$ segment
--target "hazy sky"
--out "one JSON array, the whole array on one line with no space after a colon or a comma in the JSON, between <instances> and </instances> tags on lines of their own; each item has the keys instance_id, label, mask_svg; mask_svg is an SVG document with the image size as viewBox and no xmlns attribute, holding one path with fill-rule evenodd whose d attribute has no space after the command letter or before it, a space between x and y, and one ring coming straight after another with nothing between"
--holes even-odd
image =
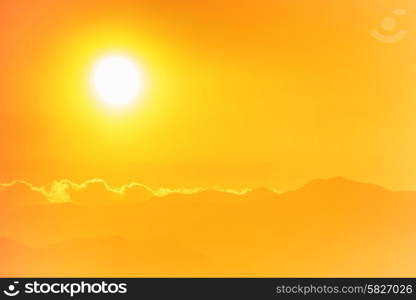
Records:
<instances>
[{"instance_id":1,"label":"hazy sky","mask_svg":"<svg viewBox=\"0 0 416 300\"><path fill-rule=\"evenodd\" d=\"M233 1L80 1L32 1L10 0L0 2L0 182L22 179L39 184L62 178L78 181L99 177L115 185L135 181L153 186L184 187L221 185L234 188L268 186L283 190L297 187L314 178L343 176L396 189L416 189L416 144L414 136L416 127L416 62L414 58L416 46L416 2L412 0L398 1L327 0ZM92 64L102 55L115 50L133 55L145 74L147 88L138 103L124 112L116 112L103 108L91 92L90 81ZM390 35L403 29L408 32L403 40L391 44L378 41L369 34L373 28ZM381 28L381 21L388 16L394 17L398 24L391 33ZM407 10L405 15L394 15L393 10L399 8Z\"/></svg>"}]
</instances>

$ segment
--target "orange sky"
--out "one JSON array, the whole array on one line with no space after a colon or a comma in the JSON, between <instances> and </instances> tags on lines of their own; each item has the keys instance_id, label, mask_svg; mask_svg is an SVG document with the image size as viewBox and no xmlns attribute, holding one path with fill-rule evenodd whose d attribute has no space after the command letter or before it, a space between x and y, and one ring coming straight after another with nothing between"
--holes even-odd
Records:
<instances>
[{"instance_id":1,"label":"orange sky","mask_svg":"<svg viewBox=\"0 0 416 300\"><path fill-rule=\"evenodd\" d=\"M314 178L343 176L396 189L416 189L416 143L413 137L416 121L415 89L416 3L412 0L332 1L328 0L240 1L123 1L53 1L9 1L0 2L0 102L0 182L23 179L40 185L62 177L77 181L100 177L115 185L135 181L152 186L185 187L220 185L235 188L268 186L282 190L295 188ZM123 51L135 57L146 74L147 88L139 104L121 114L103 109L90 92L89 78L94 60L112 50ZM380 29L380 22L397 8L406 9L405 16L395 16L398 28L408 30L407 36L398 43L388 44L377 41L368 33L373 29Z\"/></svg>"}]
</instances>

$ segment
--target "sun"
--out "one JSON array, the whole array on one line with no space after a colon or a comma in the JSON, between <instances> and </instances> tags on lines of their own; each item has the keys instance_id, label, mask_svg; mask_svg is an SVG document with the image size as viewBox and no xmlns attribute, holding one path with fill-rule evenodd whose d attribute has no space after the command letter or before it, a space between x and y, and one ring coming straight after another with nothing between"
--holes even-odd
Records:
<instances>
[{"instance_id":1,"label":"sun","mask_svg":"<svg viewBox=\"0 0 416 300\"><path fill-rule=\"evenodd\" d=\"M93 68L92 77L92 82L94 91L98 98L108 106L116 108L124 107L136 100L142 91L143 87L143 76L134 60L127 55L113 54L111 55L104 56L97 61Z\"/></svg>"}]
</instances>

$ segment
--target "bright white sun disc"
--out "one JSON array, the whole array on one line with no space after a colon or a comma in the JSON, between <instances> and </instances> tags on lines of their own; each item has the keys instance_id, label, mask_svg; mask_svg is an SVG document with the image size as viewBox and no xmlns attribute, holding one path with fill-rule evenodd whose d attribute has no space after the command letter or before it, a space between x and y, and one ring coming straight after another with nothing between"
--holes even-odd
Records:
<instances>
[{"instance_id":1,"label":"bright white sun disc","mask_svg":"<svg viewBox=\"0 0 416 300\"><path fill-rule=\"evenodd\" d=\"M93 85L95 92L100 100L113 107L120 107L129 104L138 97L143 85L142 77L137 66L131 58L121 55L110 55L100 59L94 67L92 77Z\"/></svg>"}]
</instances>

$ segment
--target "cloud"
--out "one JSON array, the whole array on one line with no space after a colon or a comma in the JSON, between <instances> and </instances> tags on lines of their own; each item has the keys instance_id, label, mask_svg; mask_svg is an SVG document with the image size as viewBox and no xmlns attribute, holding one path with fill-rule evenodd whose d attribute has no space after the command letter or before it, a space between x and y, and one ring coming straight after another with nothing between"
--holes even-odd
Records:
<instances>
[{"instance_id":1,"label":"cloud","mask_svg":"<svg viewBox=\"0 0 416 300\"><path fill-rule=\"evenodd\" d=\"M9 199L9 201L29 204L66 203L73 202L71 203L85 204L110 203L113 201L142 201L155 196L159 197L175 193L186 194L192 194L202 192L208 190L213 190L227 193L238 194L243 194L251 190L249 189L237 190L227 189L217 186L211 189L203 188L185 188L179 189L163 188L153 189L141 183L134 182L115 187L110 186L105 180L98 178L93 178L80 183L76 183L68 179L56 180L49 184L42 186L36 186L24 180L15 180L9 183L0 183L0 199Z\"/></svg>"},{"instance_id":2,"label":"cloud","mask_svg":"<svg viewBox=\"0 0 416 300\"><path fill-rule=\"evenodd\" d=\"M24 206L35 205L39 205L46 204L50 203L48 199L43 192L42 188L38 188L24 181L17 181L17 180L7 184L0 184L0 208L16 208Z\"/></svg>"},{"instance_id":3,"label":"cloud","mask_svg":"<svg viewBox=\"0 0 416 300\"><path fill-rule=\"evenodd\" d=\"M45 193L49 201L53 203L67 202L71 202L71 198L67 191L70 187L69 183L58 181L54 181L50 189L50 191Z\"/></svg>"},{"instance_id":4,"label":"cloud","mask_svg":"<svg viewBox=\"0 0 416 300\"><path fill-rule=\"evenodd\" d=\"M144 197L149 198L157 194L150 188L144 185L137 183L132 183L116 187L111 187L102 179L97 178L84 181L79 184L67 179L60 180L56 180L49 184L42 186L36 186L26 181L20 180L16 180L9 183L0 183L0 197L3 201L3 204L10 201L10 204L32 204L65 203L70 202L79 203L106 202L114 200L120 200L127 199L131 200L135 197L139 200Z\"/></svg>"}]
</instances>

